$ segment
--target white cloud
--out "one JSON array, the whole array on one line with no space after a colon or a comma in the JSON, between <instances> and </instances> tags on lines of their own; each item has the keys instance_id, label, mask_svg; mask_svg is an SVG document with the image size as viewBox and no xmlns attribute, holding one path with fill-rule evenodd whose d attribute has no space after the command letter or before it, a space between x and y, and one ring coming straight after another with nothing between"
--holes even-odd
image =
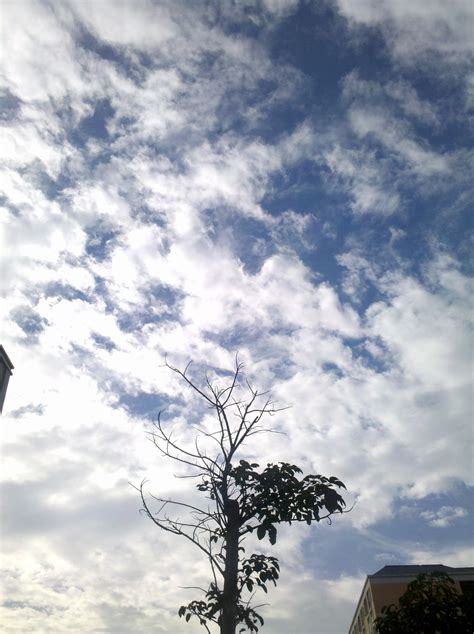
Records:
<instances>
[{"instance_id":1,"label":"white cloud","mask_svg":"<svg viewBox=\"0 0 474 634\"><path fill-rule=\"evenodd\" d=\"M380 266L376 262L368 260L361 250L352 249L350 251L343 253L337 257L337 262L347 270L343 277L343 291L355 301L359 300L362 293L366 288L368 283L375 283L381 272ZM376 349L376 345L373 341L366 344L374 350Z\"/></svg>"},{"instance_id":2,"label":"white cloud","mask_svg":"<svg viewBox=\"0 0 474 634\"><path fill-rule=\"evenodd\" d=\"M450 105L439 98L436 102L420 96L413 83L403 79L375 81L361 77L358 70L346 74L341 83L341 105L346 109L347 125L341 127L340 123L324 141L318 144L322 163L328 166L336 184L335 189L343 188L352 199L351 208L355 214L375 214L381 216L397 215L403 217L413 189L429 198L435 190L441 192L449 188L455 180L465 178L462 163L456 151L441 151L433 146L432 130L449 129L453 119L448 115L439 116L441 112L449 113Z\"/></svg>"},{"instance_id":3,"label":"white cloud","mask_svg":"<svg viewBox=\"0 0 474 634\"><path fill-rule=\"evenodd\" d=\"M415 65L428 60L429 55L439 54L441 58L450 62L466 64L468 55L473 53L472 26L474 15L472 4L469 0L455 0L448 4L440 0L434 0L428 4L422 0L385 0L378 2L371 0L363 0L357 3L350 0L337 0L341 14L354 23L380 27L395 57L404 63Z\"/></svg>"},{"instance_id":4,"label":"white cloud","mask_svg":"<svg viewBox=\"0 0 474 634\"><path fill-rule=\"evenodd\" d=\"M69 88L75 89L74 83L78 75L79 63L75 60L73 40L69 31L61 26L53 10L45 4L27 1L20 3L9 3L4 7L3 20L10 26L2 31L3 46L11 53L4 57L2 64L6 79L17 96L26 101L62 97ZM61 50L61 56L57 55L57 50Z\"/></svg>"},{"instance_id":5,"label":"white cloud","mask_svg":"<svg viewBox=\"0 0 474 634\"><path fill-rule=\"evenodd\" d=\"M431 526L438 528L444 528L455 522L458 518L466 517L468 513L465 508L459 507L444 506L436 511L424 511L420 513L420 516Z\"/></svg>"},{"instance_id":6,"label":"white cloud","mask_svg":"<svg viewBox=\"0 0 474 634\"><path fill-rule=\"evenodd\" d=\"M348 189L353 200L352 209L356 214L362 214L373 213L388 216L399 210L401 204L400 197L397 191L397 183L389 180L389 166L387 161L377 159L374 152L341 147L337 145L326 153L325 158L330 169Z\"/></svg>"},{"instance_id":7,"label":"white cloud","mask_svg":"<svg viewBox=\"0 0 474 634\"><path fill-rule=\"evenodd\" d=\"M390 515L394 496L421 497L440 491L447 491L456 480L472 483L470 455L470 429L467 423L471 406L469 337L466 278L445 263L439 263L430 269L439 282L430 289L409 278L398 277L381 280L389 297L387 301L372 305L368 311L365 333L368 342L381 343L386 370L378 373L356 358L341 341L333 340L332 345L316 331L302 330L276 340L279 349L288 351L294 371L290 379L279 386L278 395L283 402L292 402L295 407L285 416L291 429L292 450L295 456L312 456L312 463L322 472L337 473L358 496L358 503L348 519L356 524L369 524ZM450 269L454 277L450 284L444 276ZM322 370L329 362L334 372Z\"/></svg>"},{"instance_id":8,"label":"white cloud","mask_svg":"<svg viewBox=\"0 0 474 634\"><path fill-rule=\"evenodd\" d=\"M326 634L338 634L348 629L354 608L362 584L362 580L344 577L337 581L313 578L305 574L299 576L296 570L294 576L290 579L282 579L278 589L271 594L272 605L263 613L265 617L265 627L276 634L281 634L293 630L303 634L310 634L314 631L315 623L320 631ZM338 609L334 609L333 601L337 601Z\"/></svg>"},{"instance_id":9,"label":"white cloud","mask_svg":"<svg viewBox=\"0 0 474 634\"><path fill-rule=\"evenodd\" d=\"M0 131L0 141L2 145L3 160L9 165L17 168L40 162L50 176L54 178L59 174L62 162L69 154L68 148L61 147L56 142L49 117L45 116L36 121L28 121L25 115L25 120L8 127L4 126ZM46 130L42 128L46 124Z\"/></svg>"},{"instance_id":10,"label":"white cloud","mask_svg":"<svg viewBox=\"0 0 474 634\"><path fill-rule=\"evenodd\" d=\"M470 318L468 305L470 280L457 269L456 264L443 258L431 264L428 270L428 277L432 283L432 287L424 286L415 280L398 276L387 276L383 281L384 290L390 294L391 298L390 304L375 304L367 311L373 334L381 337L392 352L397 356L405 376L413 376L420 377L435 390L441 388L457 388L469 381L471 363L469 348L466 344L469 339ZM439 338L439 332L443 332L443 337Z\"/></svg>"},{"instance_id":11,"label":"white cloud","mask_svg":"<svg viewBox=\"0 0 474 634\"><path fill-rule=\"evenodd\" d=\"M435 126L439 124L439 117L433 104L426 100L422 100L413 86L406 82L399 80L400 81L390 82L386 85L385 89L389 97L393 98L400 106L406 115L414 117L426 125L429 124Z\"/></svg>"},{"instance_id":12,"label":"white cloud","mask_svg":"<svg viewBox=\"0 0 474 634\"><path fill-rule=\"evenodd\" d=\"M154 49L161 46L176 33L177 28L170 17L165 7L155 4L148 0L140 0L133 5L125 0L120 0L113 6L113 20L111 16L110 5L103 3L98 3L91 0L72 0L70 5L84 23L92 28L96 35L101 39L114 44L126 46L132 46L138 49Z\"/></svg>"},{"instance_id":13,"label":"white cloud","mask_svg":"<svg viewBox=\"0 0 474 634\"><path fill-rule=\"evenodd\" d=\"M458 548L445 547L436 550L424 549L417 549L412 552L410 563L417 564L422 564L428 562L441 562L445 565L456 567L472 567L474 564L474 551L471 545Z\"/></svg>"},{"instance_id":14,"label":"white cloud","mask_svg":"<svg viewBox=\"0 0 474 634\"><path fill-rule=\"evenodd\" d=\"M391 151L400 155L414 171L425 177L449 174L449 165L445 157L439 155L424 147L403 130L397 121L388 117L383 112L376 110L369 111L356 108L352 108L349 112L350 124L355 133L363 138L371 134Z\"/></svg>"},{"instance_id":15,"label":"white cloud","mask_svg":"<svg viewBox=\"0 0 474 634\"><path fill-rule=\"evenodd\" d=\"M270 12L275 14L279 17L287 13L289 13L296 8L298 4L298 0L263 0L263 4Z\"/></svg>"}]
</instances>

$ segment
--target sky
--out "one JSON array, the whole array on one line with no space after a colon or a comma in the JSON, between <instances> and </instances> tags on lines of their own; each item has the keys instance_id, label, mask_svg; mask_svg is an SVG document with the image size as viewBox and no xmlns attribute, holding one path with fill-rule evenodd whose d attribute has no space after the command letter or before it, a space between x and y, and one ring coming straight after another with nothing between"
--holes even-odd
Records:
<instances>
[{"instance_id":1,"label":"sky","mask_svg":"<svg viewBox=\"0 0 474 634\"><path fill-rule=\"evenodd\" d=\"M5 633L178 634L200 630L177 616L178 607L198 596L183 586L206 585L208 565L193 547L160 531L140 513L140 500L132 485L148 477L150 493L194 500L193 481L173 478L177 467L161 459L145 435L157 413L189 443L200 417L210 415L163 364L165 358L180 368L192 360L191 375L200 384L207 371L224 381L238 351L251 384L289 408L270 421L285 434L270 434L243 448L242 455L263 463L282 460L345 481L351 513L336 517L332 525L282 527L275 547L259 542L258 549L280 558L281 581L264 599L265 633L336 634L347 632L366 575L388 564L437 563L454 566L473 566L472 359L472 191L474 83L474 12L471 0L142 0L3 1L1 7L1 276L0 339L15 366L1 418L2 579L1 620Z\"/></svg>"}]
</instances>

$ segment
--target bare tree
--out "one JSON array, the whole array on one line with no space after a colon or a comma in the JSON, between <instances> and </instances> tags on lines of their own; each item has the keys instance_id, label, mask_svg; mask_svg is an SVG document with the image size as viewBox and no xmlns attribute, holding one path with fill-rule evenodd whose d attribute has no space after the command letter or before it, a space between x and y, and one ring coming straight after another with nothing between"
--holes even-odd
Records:
<instances>
[{"instance_id":1,"label":"bare tree","mask_svg":"<svg viewBox=\"0 0 474 634\"><path fill-rule=\"evenodd\" d=\"M205 387L199 387L188 375L189 364L183 371L166 363L167 367L176 374L205 401L215 414L216 424L213 430L200 425L192 448L175 439L165 428L160 414L149 437L162 455L186 466L191 473L186 476L198 478L197 489L207 497L207 506L201 508L181 501L147 495L145 491L146 480L138 487L143 505L143 512L161 529L191 541L210 561L212 580L202 599L181 607L178 614L188 621L195 617L208 633L210 623L217 623L222 634L235 634L237 625L243 626L238 632L257 632L264 620L250 603L256 589L260 588L267 592L267 583L276 585L279 574L278 560L274 557L253 553L247 558L243 544L245 537L254 532L260 540L268 536L270 543L275 544L277 537L277 526L282 523L305 522L309 525L343 512L346 503L336 489L346 488L338 478L315 475L299 476L303 473L297 466L282 462L264 467L237 458L244 444L258 434L271 432L264 420L285 408L277 408L269 396L252 388L242 373L243 365L236 356L235 368L228 384L224 387L206 377ZM170 517L167 512L174 507L186 513L186 518ZM247 399L239 397L243 390ZM157 502L158 508L151 508Z\"/></svg>"}]
</instances>

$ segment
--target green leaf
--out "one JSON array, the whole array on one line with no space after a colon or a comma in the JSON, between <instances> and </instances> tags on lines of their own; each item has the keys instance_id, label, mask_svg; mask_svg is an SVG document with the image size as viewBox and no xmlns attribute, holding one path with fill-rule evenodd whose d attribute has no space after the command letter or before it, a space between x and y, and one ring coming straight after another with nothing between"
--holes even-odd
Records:
<instances>
[{"instance_id":1,"label":"green leaf","mask_svg":"<svg viewBox=\"0 0 474 634\"><path fill-rule=\"evenodd\" d=\"M270 525L268 528L269 539L271 544L273 545L276 543L277 535L277 531L275 527L276 526Z\"/></svg>"}]
</instances>

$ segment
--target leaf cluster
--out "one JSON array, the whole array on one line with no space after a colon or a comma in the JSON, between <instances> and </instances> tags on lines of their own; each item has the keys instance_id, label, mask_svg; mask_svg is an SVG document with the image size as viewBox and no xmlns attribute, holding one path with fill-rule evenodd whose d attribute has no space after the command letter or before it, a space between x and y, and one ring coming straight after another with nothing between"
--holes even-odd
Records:
<instances>
[{"instance_id":1,"label":"leaf cluster","mask_svg":"<svg viewBox=\"0 0 474 634\"><path fill-rule=\"evenodd\" d=\"M224 593L215 584L211 584L205 595L206 601L202 600L195 600L188 604L180 607L178 613L180 617L184 617L188 623L193 616L198 619L200 624L209 632L208 622L213 622L221 625L224 600ZM264 624L264 620L253 608L246 604L239 602L236 606L236 618L238 623L244 624L250 632L258 632L259 627ZM246 628L241 628L238 632L244 632Z\"/></svg>"},{"instance_id":2,"label":"leaf cluster","mask_svg":"<svg viewBox=\"0 0 474 634\"><path fill-rule=\"evenodd\" d=\"M308 475L300 479L297 476L303 472L300 468L285 462L267 465L262 471L258 471L259 464L240 460L239 465L231 469L230 474L239 493L240 514L243 522L258 519L258 525L249 525L249 532L257 529L257 537L262 540L267 533L271 544L275 544L277 535L276 524L305 521L309 526L313 521L317 522L337 512L343 512L346 503L334 487L345 488L345 484L335 477L326 477L319 475Z\"/></svg>"},{"instance_id":3,"label":"leaf cluster","mask_svg":"<svg viewBox=\"0 0 474 634\"><path fill-rule=\"evenodd\" d=\"M255 586L259 587L267 593L266 583L270 580L275 586L279 577L279 564L277 558L260 554L253 553L248 559L243 560L241 567L239 578L240 584L240 588L246 587L249 592L252 592Z\"/></svg>"}]
</instances>

